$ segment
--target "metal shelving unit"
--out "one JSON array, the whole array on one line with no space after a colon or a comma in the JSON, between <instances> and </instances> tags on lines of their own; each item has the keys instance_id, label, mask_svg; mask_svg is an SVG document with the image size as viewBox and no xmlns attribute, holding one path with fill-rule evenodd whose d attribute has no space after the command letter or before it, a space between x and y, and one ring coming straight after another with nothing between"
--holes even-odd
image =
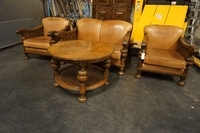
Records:
<instances>
[{"instance_id":1,"label":"metal shelving unit","mask_svg":"<svg viewBox=\"0 0 200 133\"><path fill-rule=\"evenodd\" d=\"M191 0L188 5L189 5L188 8L188 14L186 20L187 18L188 25L186 29L185 36L185 38L186 42L190 44L191 45L195 45L195 38L194 33L195 35L195 31L198 27L200 22L200 12L199 14L200 8L200 1L198 0Z\"/></svg>"},{"instance_id":2,"label":"metal shelving unit","mask_svg":"<svg viewBox=\"0 0 200 133\"><path fill-rule=\"evenodd\" d=\"M198 48L200 49L200 42L198 42L196 36L195 37L195 33L197 29L198 27L199 29L200 19L200 1L198 0L190 0L188 4L189 5L188 8L188 13L187 18L186 18L188 23L185 34L185 41L191 45L193 45ZM199 49L199 54L194 56L193 55L194 60L194 64L198 66L199 68L200 66L200 51Z\"/></svg>"}]
</instances>

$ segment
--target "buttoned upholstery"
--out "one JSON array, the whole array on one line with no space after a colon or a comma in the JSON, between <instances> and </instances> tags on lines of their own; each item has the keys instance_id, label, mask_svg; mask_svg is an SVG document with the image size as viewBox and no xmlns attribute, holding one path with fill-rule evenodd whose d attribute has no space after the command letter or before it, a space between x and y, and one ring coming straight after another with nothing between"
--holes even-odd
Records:
<instances>
[{"instance_id":1,"label":"buttoned upholstery","mask_svg":"<svg viewBox=\"0 0 200 133\"><path fill-rule=\"evenodd\" d=\"M137 71L136 78L141 78L141 72L143 71L162 74L172 75L176 76L180 76L180 80L178 82L179 85L184 85L184 81L187 76L188 71L190 66L192 65L193 61L192 55L196 52L196 49L192 46L188 45L183 39L182 37L185 31L181 28L176 26L162 25L148 25L144 27L144 37L141 50L139 52L138 57L139 59Z\"/></svg>"}]
</instances>

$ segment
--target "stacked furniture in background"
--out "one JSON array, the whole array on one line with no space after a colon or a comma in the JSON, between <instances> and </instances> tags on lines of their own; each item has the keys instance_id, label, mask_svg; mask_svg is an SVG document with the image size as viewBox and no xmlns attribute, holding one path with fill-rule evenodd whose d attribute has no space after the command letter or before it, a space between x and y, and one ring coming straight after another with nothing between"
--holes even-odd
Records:
<instances>
[{"instance_id":1,"label":"stacked furniture in background","mask_svg":"<svg viewBox=\"0 0 200 133\"><path fill-rule=\"evenodd\" d=\"M199 19L200 2L199 0L191 0L190 4L189 5L187 18L188 24L186 30L185 36L185 40L191 45L194 45L195 38L194 35L196 29L198 28L200 20Z\"/></svg>"},{"instance_id":2,"label":"stacked furniture in background","mask_svg":"<svg viewBox=\"0 0 200 133\"><path fill-rule=\"evenodd\" d=\"M193 45L199 48L200 50L200 38L195 36L195 31L196 33L197 28L199 28L200 20L199 21L200 15L200 1L198 0L190 0L188 12L188 16L187 18L188 24L186 30L185 38L186 42L187 42L191 45ZM196 64L199 68L200 66L200 52L199 50L199 54L195 55L194 58L194 64Z\"/></svg>"},{"instance_id":3,"label":"stacked furniture in background","mask_svg":"<svg viewBox=\"0 0 200 133\"><path fill-rule=\"evenodd\" d=\"M131 5L132 0L93 0L92 9L92 13L93 11L92 17L95 18L102 20L123 20L129 22L130 22L130 14L132 9L132 5Z\"/></svg>"}]
</instances>

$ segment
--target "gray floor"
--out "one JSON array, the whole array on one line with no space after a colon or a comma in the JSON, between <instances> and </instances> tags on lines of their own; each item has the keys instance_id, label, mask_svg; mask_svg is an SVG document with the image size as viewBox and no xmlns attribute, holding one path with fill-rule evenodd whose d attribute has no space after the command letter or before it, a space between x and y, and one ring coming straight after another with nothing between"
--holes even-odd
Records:
<instances>
[{"instance_id":1,"label":"gray floor","mask_svg":"<svg viewBox=\"0 0 200 133\"><path fill-rule=\"evenodd\" d=\"M191 67L186 81L186 85L183 87L177 85L178 77L173 77L147 73L143 73L143 79L138 79L134 78L136 71L136 66L138 60L136 56L130 53L127 62L126 73L122 77L116 74L117 69L113 67L110 70L109 86L103 86L95 90L87 92L88 100L84 104L77 101L77 93L65 90L61 88L53 86L53 71L50 65L50 58L35 55L31 55L31 60L25 60L22 50L22 46L20 44L0 51L0 133L200 133L200 68L193 66Z\"/></svg>"}]
</instances>

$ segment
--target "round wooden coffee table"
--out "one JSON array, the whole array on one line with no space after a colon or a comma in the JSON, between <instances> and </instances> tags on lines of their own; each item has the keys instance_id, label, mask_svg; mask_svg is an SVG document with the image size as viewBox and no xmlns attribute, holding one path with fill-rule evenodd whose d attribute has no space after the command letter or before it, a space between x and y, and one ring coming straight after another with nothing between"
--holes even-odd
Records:
<instances>
[{"instance_id":1,"label":"round wooden coffee table","mask_svg":"<svg viewBox=\"0 0 200 133\"><path fill-rule=\"evenodd\" d=\"M108 70L110 67L111 63L110 58L109 58L113 51L113 48L107 44L98 42L93 42L81 40L69 40L71 41L66 41L60 42L50 46L48 49L49 54L52 56L51 63L51 65L54 70L54 77L55 81L54 85L59 86L66 89L79 91L80 95L78 98L79 102L84 102L88 99L85 95L86 91L89 90L95 89L103 85L108 83L109 72ZM102 68L92 64L99 62L103 62L103 66ZM67 62L66 66L63 67L62 68L60 64L64 62ZM68 64L70 63L71 65Z\"/></svg>"}]
</instances>

